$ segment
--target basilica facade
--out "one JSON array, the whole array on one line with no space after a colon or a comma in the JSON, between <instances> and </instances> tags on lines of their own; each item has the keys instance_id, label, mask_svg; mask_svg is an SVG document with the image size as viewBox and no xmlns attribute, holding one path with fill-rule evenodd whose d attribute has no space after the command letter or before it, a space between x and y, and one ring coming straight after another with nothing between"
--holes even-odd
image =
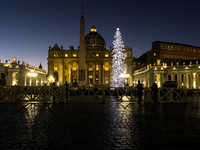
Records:
<instances>
[{"instance_id":1,"label":"basilica facade","mask_svg":"<svg viewBox=\"0 0 200 150\"><path fill-rule=\"evenodd\" d=\"M80 37L80 41L84 41L84 61L80 61L81 53L80 55L81 50L80 46L76 49L72 46L69 47L69 49L63 49L63 46L59 46L56 44L52 47L49 46L48 55L48 72L49 78L52 77L54 78L56 83L62 86L66 81L70 84L75 82L79 82L80 76L80 68L81 63L85 63L85 68L84 72L85 78L85 85L98 84L105 84L109 85L111 77L112 50L112 48L106 49L106 43L104 39L97 31L97 29L93 23L89 33L86 36ZM125 49L124 53L126 57L125 63L128 65L126 73L130 76L126 79L126 83L132 84L132 76L133 72L132 67L133 60L132 55L132 48L125 45ZM80 24L82 30L84 29L84 24ZM83 22L83 15L81 18ZM81 33L84 31L79 31Z\"/></svg>"}]
</instances>

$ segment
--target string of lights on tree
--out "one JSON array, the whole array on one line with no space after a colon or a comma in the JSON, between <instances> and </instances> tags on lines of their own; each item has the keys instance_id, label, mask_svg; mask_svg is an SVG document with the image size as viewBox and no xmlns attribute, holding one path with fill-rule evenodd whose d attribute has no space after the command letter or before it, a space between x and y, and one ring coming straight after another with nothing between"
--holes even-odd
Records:
<instances>
[{"instance_id":1,"label":"string of lights on tree","mask_svg":"<svg viewBox=\"0 0 200 150\"><path fill-rule=\"evenodd\" d=\"M122 38L121 33L119 30L119 28L117 28L117 29L114 36L115 40L113 40L113 44L114 46L112 52L113 56L112 63L111 82L111 87L124 87L124 80L121 76L121 74L123 74L126 69L126 64L124 63L125 61L125 54L122 52L125 51L123 42Z\"/></svg>"}]
</instances>

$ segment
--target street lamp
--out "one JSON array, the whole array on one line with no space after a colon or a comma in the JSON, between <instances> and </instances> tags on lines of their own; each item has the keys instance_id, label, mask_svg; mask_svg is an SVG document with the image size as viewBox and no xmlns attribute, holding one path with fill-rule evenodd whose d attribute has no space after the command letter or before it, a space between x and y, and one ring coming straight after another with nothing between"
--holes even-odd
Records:
<instances>
[{"instance_id":1,"label":"street lamp","mask_svg":"<svg viewBox=\"0 0 200 150\"><path fill-rule=\"evenodd\" d=\"M125 81L129 76L129 74L126 74L126 71L123 71L125 72L120 75L123 79L124 77L124 83L125 85Z\"/></svg>"},{"instance_id":2,"label":"street lamp","mask_svg":"<svg viewBox=\"0 0 200 150\"><path fill-rule=\"evenodd\" d=\"M33 78L37 76L37 73L34 73L32 69L30 73L29 71L28 75L27 73L28 77ZM31 79L30 81L30 86L31 84Z\"/></svg>"},{"instance_id":3,"label":"street lamp","mask_svg":"<svg viewBox=\"0 0 200 150\"><path fill-rule=\"evenodd\" d=\"M54 79L52 75L51 77L50 75L49 80L50 83L55 82L55 77Z\"/></svg>"}]
</instances>

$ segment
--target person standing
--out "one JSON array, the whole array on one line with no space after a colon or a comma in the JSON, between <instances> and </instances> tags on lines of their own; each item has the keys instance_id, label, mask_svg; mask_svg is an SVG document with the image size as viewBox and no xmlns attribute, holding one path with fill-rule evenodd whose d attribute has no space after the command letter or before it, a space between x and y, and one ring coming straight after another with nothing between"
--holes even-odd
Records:
<instances>
[{"instance_id":1,"label":"person standing","mask_svg":"<svg viewBox=\"0 0 200 150\"><path fill-rule=\"evenodd\" d=\"M157 84L156 85L155 81L151 87L151 89L153 93L153 98L154 102L157 102L157 95L158 91Z\"/></svg>"},{"instance_id":2,"label":"person standing","mask_svg":"<svg viewBox=\"0 0 200 150\"><path fill-rule=\"evenodd\" d=\"M138 84L136 88L137 88L137 93L138 99L139 101L137 102L141 103L142 101L142 97L143 91L142 93L143 88L141 82L140 84L140 80L138 80Z\"/></svg>"},{"instance_id":3,"label":"person standing","mask_svg":"<svg viewBox=\"0 0 200 150\"><path fill-rule=\"evenodd\" d=\"M66 86L66 94L65 92L66 96L66 102L68 98L68 85L67 80L64 85Z\"/></svg>"}]
</instances>

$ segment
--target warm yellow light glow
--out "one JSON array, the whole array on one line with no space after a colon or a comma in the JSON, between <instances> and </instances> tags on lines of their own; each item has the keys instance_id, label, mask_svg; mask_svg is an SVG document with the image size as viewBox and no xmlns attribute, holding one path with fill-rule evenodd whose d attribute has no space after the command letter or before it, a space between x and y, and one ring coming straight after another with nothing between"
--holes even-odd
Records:
<instances>
[{"instance_id":1,"label":"warm yellow light glow","mask_svg":"<svg viewBox=\"0 0 200 150\"><path fill-rule=\"evenodd\" d=\"M56 51L54 54L54 57L58 57L58 53Z\"/></svg>"},{"instance_id":2,"label":"warm yellow light glow","mask_svg":"<svg viewBox=\"0 0 200 150\"><path fill-rule=\"evenodd\" d=\"M125 54L124 57L127 57L127 53L123 53Z\"/></svg>"},{"instance_id":3,"label":"warm yellow light glow","mask_svg":"<svg viewBox=\"0 0 200 150\"><path fill-rule=\"evenodd\" d=\"M75 61L72 65L72 70L75 71L78 69L78 65Z\"/></svg>"},{"instance_id":4,"label":"warm yellow light glow","mask_svg":"<svg viewBox=\"0 0 200 150\"><path fill-rule=\"evenodd\" d=\"M29 77L36 77L37 75L37 73L33 73L33 70L31 70L31 72L27 74Z\"/></svg>"},{"instance_id":5,"label":"warm yellow light glow","mask_svg":"<svg viewBox=\"0 0 200 150\"><path fill-rule=\"evenodd\" d=\"M96 54L97 57L99 57L99 54Z\"/></svg>"},{"instance_id":6,"label":"warm yellow light glow","mask_svg":"<svg viewBox=\"0 0 200 150\"><path fill-rule=\"evenodd\" d=\"M68 54L65 54L65 57L68 57Z\"/></svg>"},{"instance_id":7,"label":"warm yellow light glow","mask_svg":"<svg viewBox=\"0 0 200 150\"><path fill-rule=\"evenodd\" d=\"M110 55L106 54L105 53L105 57L108 57Z\"/></svg>"},{"instance_id":8,"label":"warm yellow light glow","mask_svg":"<svg viewBox=\"0 0 200 150\"><path fill-rule=\"evenodd\" d=\"M73 54L73 57L76 57L76 54Z\"/></svg>"},{"instance_id":9,"label":"warm yellow light glow","mask_svg":"<svg viewBox=\"0 0 200 150\"><path fill-rule=\"evenodd\" d=\"M90 79L94 78L92 77L94 76L89 76Z\"/></svg>"},{"instance_id":10,"label":"warm yellow light glow","mask_svg":"<svg viewBox=\"0 0 200 150\"><path fill-rule=\"evenodd\" d=\"M105 71L109 71L109 63L107 62L105 63L104 64L104 69Z\"/></svg>"},{"instance_id":11,"label":"warm yellow light glow","mask_svg":"<svg viewBox=\"0 0 200 150\"><path fill-rule=\"evenodd\" d=\"M55 78L52 77L54 76L50 76L49 79L50 82L55 82Z\"/></svg>"},{"instance_id":12,"label":"warm yellow light glow","mask_svg":"<svg viewBox=\"0 0 200 150\"><path fill-rule=\"evenodd\" d=\"M91 28L90 31L93 32L97 32L97 29L93 28Z\"/></svg>"}]
</instances>

